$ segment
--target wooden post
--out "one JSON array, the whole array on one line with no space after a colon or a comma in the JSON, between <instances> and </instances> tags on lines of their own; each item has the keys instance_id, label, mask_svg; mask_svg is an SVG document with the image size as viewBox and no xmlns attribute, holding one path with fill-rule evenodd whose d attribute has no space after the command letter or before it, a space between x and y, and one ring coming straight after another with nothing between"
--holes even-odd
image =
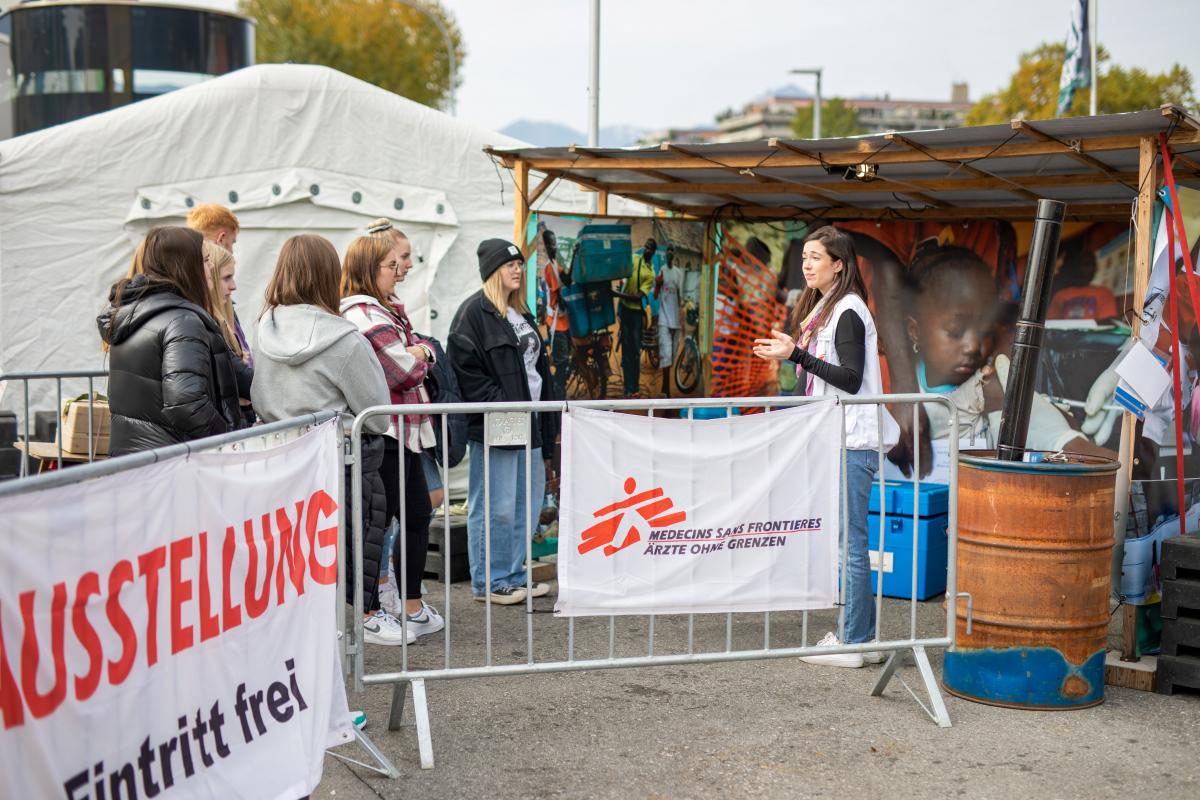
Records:
<instances>
[{"instance_id":1,"label":"wooden post","mask_svg":"<svg viewBox=\"0 0 1200 800\"><path fill-rule=\"evenodd\" d=\"M717 222L709 221L704 224L704 244L702 258L702 264L698 336L701 355L703 397L711 396L712 378L712 353L715 321L714 313L718 276L717 256L714 246Z\"/></svg>"},{"instance_id":2,"label":"wooden post","mask_svg":"<svg viewBox=\"0 0 1200 800\"><path fill-rule=\"evenodd\" d=\"M598 196L597 214L600 216L606 216L608 213L608 205L609 193L606 191L599 191Z\"/></svg>"},{"instance_id":3,"label":"wooden post","mask_svg":"<svg viewBox=\"0 0 1200 800\"><path fill-rule=\"evenodd\" d=\"M1137 339L1140 334L1142 309L1149 281L1153 255L1153 208L1158 184L1156 170L1156 140L1151 137L1143 137L1139 143L1139 189L1136 223L1135 256L1135 279L1133 303L1132 338ZM1122 418L1119 458L1121 467L1117 474L1114 523L1115 544L1112 563L1111 578L1114 587L1119 586L1123 561L1125 535L1129 505L1129 494L1134 454L1136 418L1127 411ZM1136 610L1130 607L1123 616L1122 661L1138 661L1136 649Z\"/></svg>"},{"instance_id":4,"label":"wooden post","mask_svg":"<svg viewBox=\"0 0 1200 800\"><path fill-rule=\"evenodd\" d=\"M529 164L522 160L516 160L513 172L515 188L514 205L514 237L513 242L522 252L527 254L526 240L529 217L528 195L529 171Z\"/></svg>"}]
</instances>

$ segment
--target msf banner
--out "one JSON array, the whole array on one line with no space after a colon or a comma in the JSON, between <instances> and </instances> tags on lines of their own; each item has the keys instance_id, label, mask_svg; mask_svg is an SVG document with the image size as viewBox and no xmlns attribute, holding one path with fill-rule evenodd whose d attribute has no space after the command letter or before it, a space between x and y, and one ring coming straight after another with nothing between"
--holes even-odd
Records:
<instances>
[{"instance_id":1,"label":"msf banner","mask_svg":"<svg viewBox=\"0 0 1200 800\"><path fill-rule=\"evenodd\" d=\"M352 739L336 644L340 432L335 420L283 445L260 451L194 454L80 483L14 496L0 505L0 797L71 800L121 800L125 798L299 798L312 792L320 780L325 748Z\"/></svg>"},{"instance_id":2,"label":"msf banner","mask_svg":"<svg viewBox=\"0 0 1200 800\"><path fill-rule=\"evenodd\" d=\"M564 616L745 612L830 608L837 598L841 409L831 401L765 414L697 422L575 409L564 415L558 575L561 587L554 613Z\"/></svg>"}]
</instances>

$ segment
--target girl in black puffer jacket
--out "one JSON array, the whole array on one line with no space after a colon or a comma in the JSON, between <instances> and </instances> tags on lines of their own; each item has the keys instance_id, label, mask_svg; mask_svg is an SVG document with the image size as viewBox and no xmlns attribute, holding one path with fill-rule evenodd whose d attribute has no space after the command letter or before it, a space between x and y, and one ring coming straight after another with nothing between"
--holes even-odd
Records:
<instances>
[{"instance_id":1,"label":"girl in black puffer jacket","mask_svg":"<svg viewBox=\"0 0 1200 800\"><path fill-rule=\"evenodd\" d=\"M130 276L117 282L110 291L109 306L97 319L100 336L110 350L109 400L112 413L111 454L116 456L197 439L242 427L233 359L219 327L207 311L209 293L205 280L201 235L184 227L165 226L151 229L141 247Z\"/></svg>"}]
</instances>

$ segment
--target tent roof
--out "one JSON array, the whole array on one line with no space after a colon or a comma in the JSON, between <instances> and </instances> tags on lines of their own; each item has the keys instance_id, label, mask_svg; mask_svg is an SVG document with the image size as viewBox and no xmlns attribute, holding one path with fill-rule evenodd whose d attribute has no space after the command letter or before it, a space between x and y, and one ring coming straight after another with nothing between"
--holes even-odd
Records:
<instances>
[{"instance_id":1,"label":"tent roof","mask_svg":"<svg viewBox=\"0 0 1200 800\"><path fill-rule=\"evenodd\" d=\"M244 323L255 319L280 246L293 232L317 232L343 248L372 218L386 216L397 222L415 244L418 267L401 288L411 318L424 332L443 337L458 305L479 287L476 247L481 239L512 236L514 195L496 164L481 152L486 145L521 146L521 142L440 112L331 69L307 65L257 65L154 98L0 142L0 369L83 368L94 366L100 356L94 321L112 282L126 272L135 243L151 225L179 223L197 201L228 204L243 224L237 247L239 312ZM557 182L543 193L536 208L586 214L592 197L571 183Z\"/></svg>"},{"instance_id":2,"label":"tent roof","mask_svg":"<svg viewBox=\"0 0 1200 800\"><path fill-rule=\"evenodd\" d=\"M1140 139L1168 133L1181 183L1200 188L1200 163L1187 154L1200 151L1200 121L1176 106L1130 113L947 129L815 140L777 139L732 143L678 145L668 142L656 147L632 148L487 148L509 167L522 160L532 168L599 190L697 216L727 215L750 218L907 219L955 219L988 216L1016 219L1032 217L1037 198L1065 200L1069 219L1124 219L1137 192ZM860 165L871 165L876 172L865 180L853 177Z\"/></svg>"}]
</instances>

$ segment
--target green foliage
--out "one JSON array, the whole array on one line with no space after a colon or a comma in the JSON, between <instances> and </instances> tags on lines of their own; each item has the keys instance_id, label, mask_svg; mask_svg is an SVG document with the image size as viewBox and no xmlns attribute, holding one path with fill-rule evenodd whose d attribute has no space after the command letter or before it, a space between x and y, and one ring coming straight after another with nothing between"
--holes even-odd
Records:
<instances>
[{"instance_id":1,"label":"green foliage","mask_svg":"<svg viewBox=\"0 0 1200 800\"><path fill-rule=\"evenodd\" d=\"M444 37L428 14L436 15L444 24L458 58L456 84L460 84L465 53L461 35L452 15L436 0L421 0L410 5L396 0L239 0L239 11L256 19L256 58L259 63L293 62L325 65L426 105L444 107L454 88L450 86L448 53ZM427 14L411 5L426 9Z\"/></svg>"},{"instance_id":2,"label":"green foliage","mask_svg":"<svg viewBox=\"0 0 1200 800\"><path fill-rule=\"evenodd\" d=\"M1054 118L1065 49L1064 43L1044 43L1034 50L1020 54L1018 69L1006 87L981 99L967 114L967 125L1002 123L1018 118L1034 120ZM1108 64L1109 54L1100 46L1098 56L1098 84L1097 111L1102 114L1141 110L1171 103L1187 108L1195 108L1197 100L1193 90L1193 77L1186 67L1176 63L1166 73L1152 74L1138 67L1128 68ZM1067 116L1088 115L1090 90L1080 89L1075 92L1072 105Z\"/></svg>"},{"instance_id":3,"label":"green foliage","mask_svg":"<svg viewBox=\"0 0 1200 800\"><path fill-rule=\"evenodd\" d=\"M856 111L841 98L833 97L822 101L821 130L821 138L830 138L855 135L865 133L866 129L858 124ZM791 124L793 131L798 138L812 139L813 129L813 107L811 106L798 108Z\"/></svg>"}]
</instances>

